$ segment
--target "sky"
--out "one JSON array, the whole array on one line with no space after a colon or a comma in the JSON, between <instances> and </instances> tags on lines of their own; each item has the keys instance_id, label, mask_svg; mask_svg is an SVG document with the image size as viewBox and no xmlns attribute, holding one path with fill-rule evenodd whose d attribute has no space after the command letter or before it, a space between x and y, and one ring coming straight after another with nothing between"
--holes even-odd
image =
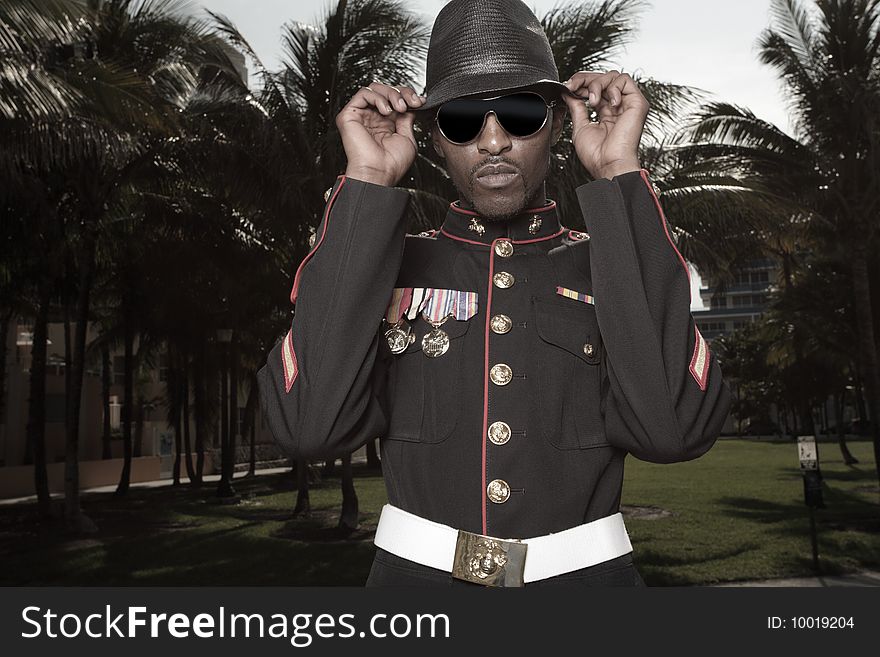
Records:
<instances>
[{"instance_id":1,"label":"sky","mask_svg":"<svg viewBox=\"0 0 880 657\"><path fill-rule=\"evenodd\" d=\"M661 80L696 87L711 93L713 98L747 106L759 116L789 132L790 125L774 71L758 61L756 43L762 30L768 26L770 0L653 0L641 14L636 35L617 61L611 63L627 72L635 72ZM193 3L225 15L234 22L269 68L275 67L281 55L281 30L284 23L291 21L318 23L333 0L199 0ZM431 24L444 4L445 0L407 0L405 6ZM559 0L526 0L539 16L558 4ZM561 72L567 78L572 72Z\"/></svg>"},{"instance_id":2,"label":"sky","mask_svg":"<svg viewBox=\"0 0 880 657\"><path fill-rule=\"evenodd\" d=\"M695 87L709 93L708 98L746 106L758 116L790 133L791 127L779 83L774 71L758 61L756 45L760 34L770 23L770 0L652 0L641 13L636 34L617 61L611 62L614 68L664 81ZM200 0L194 4L225 15L234 22L268 68L276 68L281 58L281 27L289 21L319 23L334 0ZM405 6L431 24L446 0L407 0ZM561 0L525 0L539 16L559 4ZM699 277L695 276L693 282L694 310L702 307L698 293ZM559 71L563 79L573 72Z\"/></svg>"}]
</instances>

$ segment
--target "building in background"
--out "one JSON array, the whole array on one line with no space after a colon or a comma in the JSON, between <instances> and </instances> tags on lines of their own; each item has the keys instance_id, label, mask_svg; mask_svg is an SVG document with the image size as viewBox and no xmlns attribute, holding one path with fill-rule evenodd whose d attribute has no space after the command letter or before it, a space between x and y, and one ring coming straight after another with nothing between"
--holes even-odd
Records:
<instances>
[{"instance_id":1,"label":"building in background","mask_svg":"<svg viewBox=\"0 0 880 657\"><path fill-rule=\"evenodd\" d=\"M11 318L7 337L6 348L5 395L0 421L0 498L25 496L33 493L32 449L27 440L27 427L33 326L29 318ZM83 383L78 457L81 488L117 484L121 473L123 449L121 414L123 397L124 359L121 347L111 349L109 409L111 459L103 458L104 411L100 354L92 350L88 353ZM173 427L169 426L166 402L167 362L163 354L152 365L142 367L135 375L132 438L135 456L132 462L131 482L171 478L176 450ZM62 491L66 438L65 346L64 323L50 321L48 329L45 414L46 459L51 492ZM255 413L254 437L257 462L265 463L287 462L273 439L258 404ZM247 389L243 382L237 396L239 425L233 432L236 436L236 462L245 467L249 460L250 435L243 435ZM205 474L213 474L219 469L219 417L214 417L207 427ZM191 448L194 459L195 423L192 411L190 422ZM97 326L91 325L88 331L86 343L90 344L98 335ZM219 387L209 393L219 407L220 391Z\"/></svg>"},{"instance_id":2,"label":"building in background","mask_svg":"<svg viewBox=\"0 0 880 657\"><path fill-rule=\"evenodd\" d=\"M770 259L755 259L738 271L730 284L722 285L710 278L703 276L700 293L705 309L693 311L693 316L703 337L709 341L743 327L760 317L765 310L768 300L768 294L773 288L777 279L779 269L777 263Z\"/></svg>"}]
</instances>

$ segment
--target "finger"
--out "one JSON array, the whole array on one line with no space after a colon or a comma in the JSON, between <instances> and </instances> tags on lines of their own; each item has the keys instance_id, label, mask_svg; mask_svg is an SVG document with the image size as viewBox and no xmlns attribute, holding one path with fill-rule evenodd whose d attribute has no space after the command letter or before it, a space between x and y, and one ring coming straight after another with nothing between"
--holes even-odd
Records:
<instances>
[{"instance_id":1,"label":"finger","mask_svg":"<svg viewBox=\"0 0 880 657\"><path fill-rule=\"evenodd\" d=\"M582 97L586 97L588 85L592 82L603 73L595 72L582 71L574 74L564 84L574 93Z\"/></svg>"},{"instance_id":2,"label":"finger","mask_svg":"<svg viewBox=\"0 0 880 657\"><path fill-rule=\"evenodd\" d=\"M417 144L416 138L414 134L413 127L415 120L415 114L410 111L399 116L396 122L395 131L399 134L409 139L413 144Z\"/></svg>"},{"instance_id":3,"label":"finger","mask_svg":"<svg viewBox=\"0 0 880 657\"><path fill-rule=\"evenodd\" d=\"M597 107L601 106L603 101L610 103L611 97L608 93L608 88L620 74L616 71L609 71L592 81L589 86L590 94L590 103Z\"/></svg>"},{"instance_id":4,"label":"finger","mask_svg":"<svg viewBox=\"0 0 880 657\"><path fill-rule=\"evenodd\" d=\"M420 107L424 102L414 89L408 86L400 87L400 92L404 99L405 99L409 106L414 107Z\"/></svg>"},{"instance_id":5,"label":"finger","mask_svg":"<svg viewBox=\"0 0 880 657\"><path fill-rule=\"evenodd\" d=\"M352 98L349 102L349 106L359 109L373 108L383 115L389 115L393 110L390 104L383 94L371 87L362 87Z\"/></svg>"},{"instance_id":6,"label":"finger","mask_svg":"<svg viewBox=\"0 0 880 657\"><path fill-rule=\"evenodd\" d=\"M372 92L373 105L384 115L388 115L395 111L405 111L405 108L401 110L399 106L394 106L400 97L399 92L390 86L374 81L362 90Z\"/></svg>"},{"instance_id":7,"label":"finger","mask_svg":"<svg viewBox=\"0 0 880 657\"><path fill-rule=\"evenodd\" d=\"M622 102L623 96L630 92L630 89L635 89L635 83L629 75L625 74L619 74L609 85L607 90L612 106L619 106Z\"/></svg>"},{"instance_id":8,"label":"finger","mask_svg":"<svg viewBox=\"0 0 880 657\"><path fill-rule=\"evenodd\" d=\"M379 95L386 99L388 104L394 111L401 112L406 112L411 106L416 107L420 106L424 103L421 98L412 88L407 86L395 87L375 81L368 86L372 89Z\"/></svg>"},{"instance_id":9,"label":"finger","mask_svg":"<svg viewBox=\"0 0 880 657\"><path fill-rule=\"evenodd\" d=\"M563 96L565 102L568 108L572 123L575 129L585 124L590 122L590 113L584 101L579 98L573 98L569 96Z\"/></svg>"}]
</instances>

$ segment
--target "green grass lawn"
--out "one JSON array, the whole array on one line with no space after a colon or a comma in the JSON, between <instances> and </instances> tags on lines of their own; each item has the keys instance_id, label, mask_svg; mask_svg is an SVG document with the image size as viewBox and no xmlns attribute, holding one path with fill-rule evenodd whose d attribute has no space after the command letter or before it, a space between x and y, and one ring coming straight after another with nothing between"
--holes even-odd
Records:
<instances>
[{"instance_id":1,"label":"green grass lawn","mask_svg":"<svg viewBox=\"0 0 880 657\"><path fill-rule=\"evenodd\" d=\"M790 442L721 440L702 458L690 462L664 465L650 464L628 457L622 501L625 505L656 505L671 512L672 516L651 520L627 519L627 525L634 548L634 559L648 585L676 585L808 575L813 570L808 508L804 505L803 482L798 466L796 446ZM823 496L826 508L816 510L820 564L826 574L880 567L880 500L871 442L855 441L847 443L859 464L845 467L836 443L820 443L820 464L824 480Z\"/></svg>"},{"instance_id":2,"label":"green grass lawn","mask_svg":"<svg viewBox=\"0 0 880 657\"><path fill-rule=\"evenodd\" d=\"M54 525L37 522L33 504L0 507L0 585L363 585L375 550L371 538L386 494L380 475L363 469L356 471L362 527L344 539L334 530L341 498L338 479L330 478L311 489L312 517L290 520L295 493L292 478L285 475L262 476L234 483L244 499L238 506L212 504L213 484L198 491L187 487L132 490L127 500L117 500L108 494L88 494L83 497L84 511L99 525L98 534L83 538L64 537ZM649 517L627 516L627 526L634 544L636 562L648 585L677 585L802 575L811 573L809 522L795 447L792 443L724 440L695 462L656 466L628 457L622 503L628 507L657 507L664 512ZM880 510L876 477L870 442L849 443L860 464L846 468L835 444L821 444L826 508L817 511L820 557L825 573L880 567Z\"/></svg>"}]
</instances>

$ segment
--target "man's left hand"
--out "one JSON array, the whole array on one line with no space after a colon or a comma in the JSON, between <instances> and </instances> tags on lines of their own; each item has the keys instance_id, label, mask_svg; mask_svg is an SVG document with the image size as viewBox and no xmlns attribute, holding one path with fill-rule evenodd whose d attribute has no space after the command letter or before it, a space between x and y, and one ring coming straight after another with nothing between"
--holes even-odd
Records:
<instances>
[{"instance_id":1,"label":"man's left hand","mask_svg":"<svg viewBox=\"0 0 880 657\"><path fill-rule=\"evenodd\" d=\"M640 169L638 149L650 105L630 75L613 70L606 73L582 71L576 73L564 84L579 97L563 95L572 119L572 138L578 157L593 178L612 178L623 173ZM598 122L590 121L590 113L584 100L598 113Z\"/></svg>"}]
</instances>

